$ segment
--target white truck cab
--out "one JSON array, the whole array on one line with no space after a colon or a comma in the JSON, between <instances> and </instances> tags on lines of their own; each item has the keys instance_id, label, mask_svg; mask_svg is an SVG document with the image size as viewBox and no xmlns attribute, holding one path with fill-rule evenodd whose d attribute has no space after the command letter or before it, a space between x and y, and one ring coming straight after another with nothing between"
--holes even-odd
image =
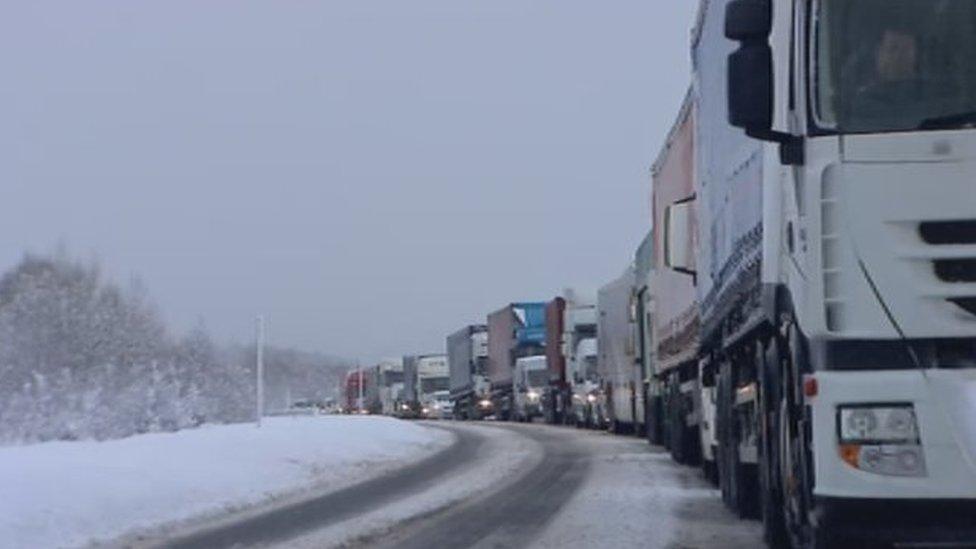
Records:
<instances>
[{"instance_id":1,"label":"white truck cab","mask_svg":"<svg viewBox=\"0 0 976 549\"><path fill-rule=\"evenodd\" d=\"M724 4L724 33L735 49L727 58L728 122L757 142L716 153L736 160L702 176L738 181L740 197L754 171L762 210L758 254L769 331L756 344L733 338L751 327L725 325L725 341L715 347L740 365L747 353L768 358L755 382L738 374L730 382L737 395L756 388L759 452L768 521L784 521L786 534L798 543L825 547L841 541L915 543L976 543L976 180L976 2L965 0L734 0L709 3ZM714 187L700 196L713 228L744 213L728 207L723 221ZM737 235L729 234L699 255L699 272L708 266L734 270L712 262ZM722 293L721 274L698 278L703 299Z\"/></svg>"},{"instance_id":2,"label":"white truck cab","mask_svg":"<svg viewBox=\"0 0 976 549\"><path fill-rule=\"evenodd\" d=\"M542 400L542 394L549 384L549 375L546 356L542 355L524 357L516 359L514 377L514 420L526 422L543 415Z\"/></svg>"},{"instance_id":3,"label":"white truck cab","mask_svg":"<svg viewBox=\"0 0 976 549\"><path fill-rule=\"evenodd\" d=\"M600 378L598 368L598 346L596 338L586 338L579 341L575 351L576 360L569 365L570 370L568 374L571 383L573 403L573 412L575 424L580 427L601 428L606 425L607 417L605 410L606 403L600 383Z\"/></svg>"}]
</instances>

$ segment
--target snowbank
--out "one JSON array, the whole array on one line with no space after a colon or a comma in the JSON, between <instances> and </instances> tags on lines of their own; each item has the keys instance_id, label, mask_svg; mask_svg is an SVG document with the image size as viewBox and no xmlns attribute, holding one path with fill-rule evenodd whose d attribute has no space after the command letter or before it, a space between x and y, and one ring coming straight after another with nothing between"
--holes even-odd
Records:
<instances>
[{"instance_id":1,"label":"snowbank","mask_svg":"<svg viewBox=\"0 0 976 549\"><path fill-rule=\"evenodd\" d=\"M289 495L301 490L338 488L395 464L420 459L437 449L448 445L452 439L446 432L382 417L328 417L268 418L260 430L253 425L212 426L169 434L152 434L105 442L62 442L0 448L0 547L64 547L115 538L131 531L206 515L215 515Z\"/></svg>"}]
</instances>

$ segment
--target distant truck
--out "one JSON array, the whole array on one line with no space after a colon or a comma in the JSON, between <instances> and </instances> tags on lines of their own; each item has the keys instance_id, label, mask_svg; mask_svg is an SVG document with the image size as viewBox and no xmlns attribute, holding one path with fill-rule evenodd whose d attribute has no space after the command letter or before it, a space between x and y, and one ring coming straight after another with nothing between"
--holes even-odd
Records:
<instances>
[{"instance_id":1,"label":"distant truck","mask_svg":"<svg viewBox=\"0 0 976 549\"><path fill-rule=\"evenodd\" d=\"M344 391L343 400L343 413L367 413L366 402L366 396L369 390L369 374L368 369L357 369L347 372L343 386Z\"/></svg>"},{"instance_id":2,"label":"distant truck","mask_svg":"<svg viewBox=\"0 0 976 549\"><path fill-rule=\"evenodd\" d=\"M382 361L375 367L376 375L379 406L379 413L390 416L396 415L403 399L404 383L403 359L387 359Z\"/></svg>"},{"instance_id":3,"label":"distant truck","mask_svg":"<svg viewBox=\"0 0 976 549\"><path fill-rule=\"evenodd\" d=\"M453 405L454 418L462 420L480 420L493 413L490 384L487 373L488 351L488 330L486 325L470 325L448 336L446 344L450 375L450 394Z\"/></svg>"},{"instance_id":4,"label":"distant truck","mask_svg":"<svg viewBox=\"0 0 976 549\"><path fill-rule=\"evenodd\" d=\"M530 422L534 417L543 417L542 393L549 385L549 373L547 365L547 360L545 354L536 356L522 357L516 360L514 379L514 420L522 422Z\"/></svg>"},{"instance_id":5,"label":"distant truck","mask_svg":"<svg viewBox=\"0 0 976 549\"><path fill-rule=\"evenodd\" d=\"M605 395L601 386L598 365L598 343L596 337L589 337L579 341L575 348L575 360L569 363L567 374L571 381L572 405L570 412L570 422L579 427L602 429L606 427L607 419Z\"/></svg>"},{"instance_id":6,"label":"distant truck","mask_svg":"<svg viewBox=\"0 0 976 549\"><path fill-rule=\"evenodd\" d=\"M549 383L542 394L544 417L548 423L578 423L574 418L574 379L568 372L581 369L574 363L581 359L576 351L581 340L596 337L596 298L585 296L572 289L565 289L563 294L550 301L546 307L546 341L545 350L549 374ZM584 383L584 379L580 377L579 382Z\"/></svg>"},{"instance_id":7,"label":"distant truck","mask_svg":"<svg viewBox=\"0 0 976 549\"><path fill-rule=\"evenodd\" d=\"M544 347L546 338L545 321L545 302L521 302L508 305L488 316L488 376L491 387L492 401L496 416L505 421L512 417L514 404L513 386L515 361L517 358L544 354Z\"/></svg>"},{"instance_id":8,"label":"distant truck","mask_svg":"<svg viewBox=\"0 0 976 549\"><path fill-rule=\"evenodd\" d=\"M605 393L611 430L617 433L640 431L643 412L642 392L637 389L644 384L635 356L634 327L631 309L635 285L635 269L631 264L621 276L600 289L598 293L598 366Z\"/></svg>"},{"instance_id":9,"label":"distant truck","mask_svg":"<svg viewBox=\"0 0 976 549\"><path fill-rule=\"evenodd\" d=\"M444 420L453 418L454 405L450 397L450 391L446 390L440 390L423 395L421 399L421 417L428 419L439 419Z\"/></svg>"},{"instance_id":10,"label":"distant truck","mask_svg":"<svg viewBox=\"0 0 976 549\"><path fill-rule=\"evenodd\" d=\"M654 231L649 231L635 253L635 277L633 301L635 350L637 364L641 381L639 401L643 403L643 410L638 407L639 414L649 441L653 444L659 444L663 441L660 426L660 418L663 413L663 406L659 389L660 385L655 380L654 362L653 327L654 304L653 293L654 255Z\"/></svg>"},{"instance_id":11,"label":"distant truck","mask_svg":"<svg viewBox=\"0 0 976 549\"><path fill-rule=\"evenodd\" d=\"M446 355L438 354L430 354L428 355L409 355L404 357L404 391L399 417L415 419L423 416L423 404L424 398L438 391L449 390L449 375L448 364Z\"/></svg>"}]
</instances>

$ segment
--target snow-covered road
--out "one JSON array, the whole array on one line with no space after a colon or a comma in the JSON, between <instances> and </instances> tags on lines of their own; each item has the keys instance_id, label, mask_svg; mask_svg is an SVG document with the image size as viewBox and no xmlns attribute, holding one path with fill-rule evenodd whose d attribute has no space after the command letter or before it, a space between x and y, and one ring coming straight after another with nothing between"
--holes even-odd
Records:
<instances>
[{"instance_id":1,"label":"snow-covered road","mask_svg":"<svg viewBox=\"0 0 976 549\"><path fill-rule=\"evenodd\" d=\"M151 434L104 442L62 442L0 448L0 547L21 548L72 547L97 541L114 540L136 531L152 529L150 540L250 508L261 510L325 491L333 491L417 461L450 445L455 437L444 431L382 417L323 416L268 418L260 430L253 425L211 426L168 434Z\"/></svg>"},{"instance_id":2,"label":"snow-covered road","mask_svg":"<svg viewBox=\"0 0 976 549\"><path fill-rule=\"evenodd\" d=\"M481 428L503 430L513 439L532 440L538 456L523 463L519 473L497 481L495 489L482 492L461 505L451 505L440 513L402 526L383 537L366 539L360 547L417 548L444 547L525 547L553 549L608 547L726 549L763 547L759 523L739 520L723 507L717 490L705 482L699 470L673 464L668 455L637 438L615 436L605 433L539 425L500 424Z\"/></svg>"},{"instance_id":3,"label":"snow-covered road","mask_svg":"<svg viewBox=\"0 0 976 549\"><path fill-rule=\"evenodd\" d=\"M638 439L569 428L519 424L444 422L430 425L453 432L458 441L448 449L409 468L312 500L256 517L222 525L186 537L166 539L166 546L187 549L238 546L311 549L324 547L422 549L437 547L508 547L575 548L635 546L657 548L749 548L762 546L759 523L740 521L722 507L717 491L705 482L698 471L673 464L667 455Z\"/></svg>"}]
</instances>

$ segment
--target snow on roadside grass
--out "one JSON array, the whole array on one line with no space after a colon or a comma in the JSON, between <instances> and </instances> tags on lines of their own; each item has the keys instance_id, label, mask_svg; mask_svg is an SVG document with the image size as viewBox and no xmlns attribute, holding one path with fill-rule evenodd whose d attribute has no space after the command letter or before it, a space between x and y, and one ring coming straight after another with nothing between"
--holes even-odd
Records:
<instances>
[{"instance_id":1,"label":"snow on roadside grass","mask_svg":"<svg viewBox=\"0 0 976 549\"><path fill-rule=\"evenodd\" d=\"M385 468L420 459L450 444L452 436L443 431L381 417L270 417L259 430L253 425L210 426L176 433L142 435L114 441L59 442L0 448L0 547L63 547L116 538L131 531L243 508L310 489L339 489Z\"/></svg>"}]
</instances>

